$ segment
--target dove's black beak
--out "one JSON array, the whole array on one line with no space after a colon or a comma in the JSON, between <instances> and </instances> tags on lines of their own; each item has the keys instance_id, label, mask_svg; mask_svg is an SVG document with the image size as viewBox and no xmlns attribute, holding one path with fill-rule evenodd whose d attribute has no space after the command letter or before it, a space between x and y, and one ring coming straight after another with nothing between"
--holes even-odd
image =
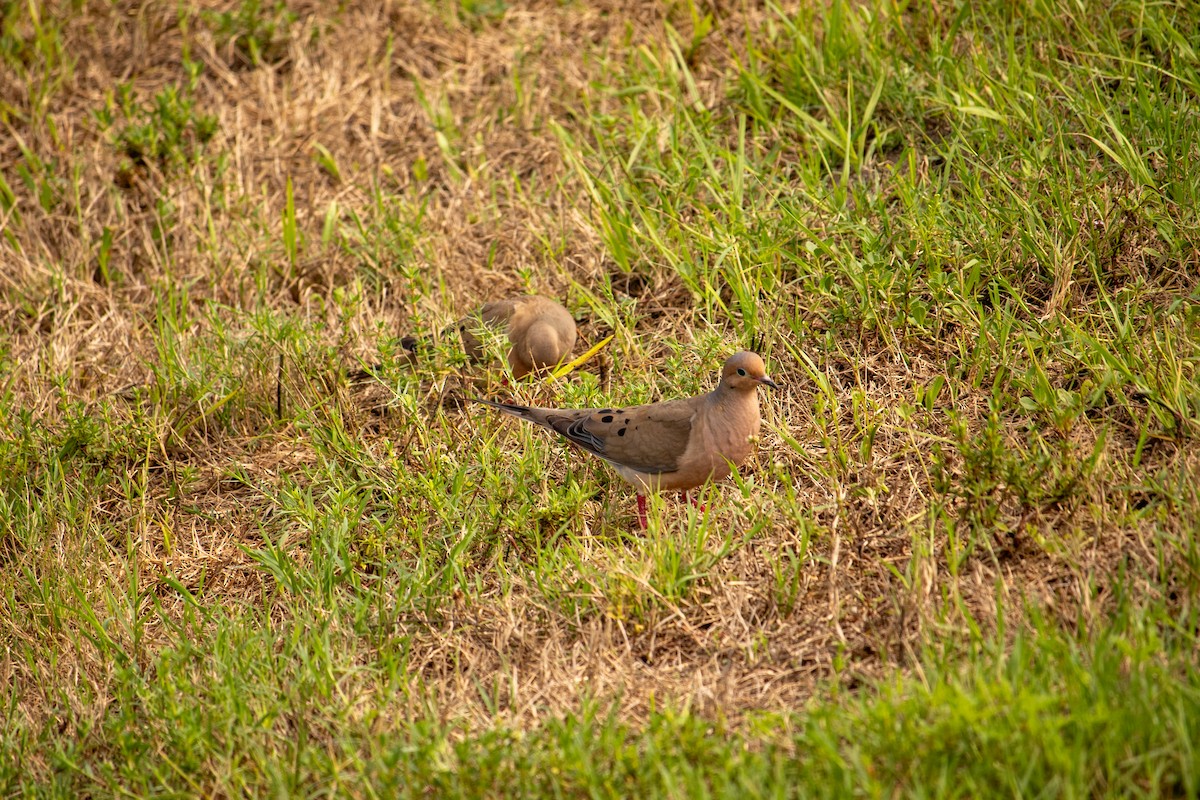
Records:
<instances>
[{"instance_id":1,"label":"dove's black beak","mask_svg":"<svg viewBox=\"0 0 1200 800\"><path fill-rule=\"evenodd\" d=\"M768 386L774 389L778 389L779 385L768 376L764 375L756 379L760 384Z\"/></svg>"}]
</instances>

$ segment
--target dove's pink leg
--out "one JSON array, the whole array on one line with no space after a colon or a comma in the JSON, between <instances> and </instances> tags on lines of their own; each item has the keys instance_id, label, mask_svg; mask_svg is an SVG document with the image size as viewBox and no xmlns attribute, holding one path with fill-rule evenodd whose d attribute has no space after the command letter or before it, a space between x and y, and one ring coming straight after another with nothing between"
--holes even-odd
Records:
<instances>
[{"instance_id":1,"label":"dove's pink leg","mask_svg":"<svg viewBox=\"0 0 1200 800\"><path fill-rule=\"evenodd\" d=\"M644 495L639 493L637 496L638 514L639 527L644 531L647 527L647 513L646 500Z\"/></svg>"},{"instance_id":2,"label":"dove's pink leg","mask_svg":"<svg viewBox=\"0 0 1200 800\"><path fill-rule=\"evenodd\" d=\"M699 504L695 498L691 497L686 489L681 492L684 502L689 502L702 513L706 512L706 505Z\"/></svg>"}]
</instances>

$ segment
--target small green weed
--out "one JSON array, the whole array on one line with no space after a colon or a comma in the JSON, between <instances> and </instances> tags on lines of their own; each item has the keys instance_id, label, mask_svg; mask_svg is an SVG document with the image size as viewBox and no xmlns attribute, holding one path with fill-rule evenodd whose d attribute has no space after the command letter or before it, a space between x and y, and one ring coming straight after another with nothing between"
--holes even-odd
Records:
<instances>
[{"instance_id":1,"label":"small green weed","mask_svg":"<svg viewBox=\"0 0 1200 800\"><path fill-rule=\"evenodd\" d=\"M220 12L204 11L203 17L211 28L218 44L234 55L230 62L241 68L254 68L264 65L277 65L285 60L293 26L300 17L281 0L271 3L260 0L243 0L234 10Z\"/></svg>"},{"instance_id":2,"label":"small green weed","mask_svg":"<svg viewBox=\"0 0 1200 800\"><path fill-rule=\"evenodd\" d=\"M135 91L130 84L119 85L115 93L95 115L102 129L111 132L114 145L137 167L152 165L161 170L185 167L201 158L207 145L218 131L217 115L201 113L196 107L193 94L202 67L198 62L184 61L188 76L186 84L168 84L148 102L139 102Z\"/></svg>"}]
</instances>

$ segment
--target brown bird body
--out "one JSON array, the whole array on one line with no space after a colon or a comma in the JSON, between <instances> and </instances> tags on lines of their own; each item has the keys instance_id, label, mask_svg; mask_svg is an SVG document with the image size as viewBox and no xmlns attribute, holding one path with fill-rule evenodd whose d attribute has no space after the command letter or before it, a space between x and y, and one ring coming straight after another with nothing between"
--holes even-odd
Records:
<instances>
[{"instance_id":1,"label":"brown bird body","mask_svg":"<svg viewBox=\"0 0 1200 800\"><path fill-rule=\"evenodd\" d=\"M484 359L484 345L480 338L481 328L503 328L510 343L507 359L514 377L519 379L531 373L539 373L551 369L565 360L574 347L577 335L575 321L567 309L554 300L539 296L521 296L486 303L476 311L443 330L442 336L457 328L460 332L465 353L474 363ZM400 341L404 361L413 366L429 351L430 339L405 335ZM382 370L382 365L377 364L348 373L353 382L369 378Z\"/></svg>"},{"instance_id":2,"label":"brown bird body","mask_svg":"<svg viewBox=\"0 0 1200 800\"><path fill-rule=\"evenodd\" d=\"M578 447L612 464L621 477L636 488L639 500L639 522L645 527L645 492L659 490L687 490L727 476L751 454L761 423L757 392L758 385L774 386L759 355L743 351L732 356L724 363L720 384L709 394L626 408L581 409L551 409L485 401L477 401L559 433Z\"/></svg>"},{"instance_id":3,"label":"brown bird body","mask_svg":"<svg viewBox=\"0 0 1200 800\"><path fill-rule=\"evenodd\" d=\"M577 336L575 321L567 309L554 300L539 296L522 296L486 303L478 312L477 321L488 327L505 327L510 344L508 360L514 378L521 378L528 374L545 371L561 363L573 349ZM473 360L479 361L483 355L483 346L473 322L475 316L464 318L459 325L466 353Z\"/></svg>"}]
</instances>

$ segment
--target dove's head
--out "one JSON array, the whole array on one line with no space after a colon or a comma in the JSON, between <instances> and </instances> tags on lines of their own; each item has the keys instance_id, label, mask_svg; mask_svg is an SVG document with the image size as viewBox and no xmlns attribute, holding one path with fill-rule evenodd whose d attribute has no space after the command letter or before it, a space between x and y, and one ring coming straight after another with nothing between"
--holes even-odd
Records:
<instances>
[{"instance_id":1,"label":"dove's head","mask_svg":"<svg viewBox=\"0 0 1200 800\"><path fill-rule=\"evenodd\" d=\"M764 361L756 354L748 351L742 351L731 356L725 363L722 370L722 384L732 389L742 391L754 391L760 384L775 388L779 387L766 373Z\"/></svg>"}]
</instances>

